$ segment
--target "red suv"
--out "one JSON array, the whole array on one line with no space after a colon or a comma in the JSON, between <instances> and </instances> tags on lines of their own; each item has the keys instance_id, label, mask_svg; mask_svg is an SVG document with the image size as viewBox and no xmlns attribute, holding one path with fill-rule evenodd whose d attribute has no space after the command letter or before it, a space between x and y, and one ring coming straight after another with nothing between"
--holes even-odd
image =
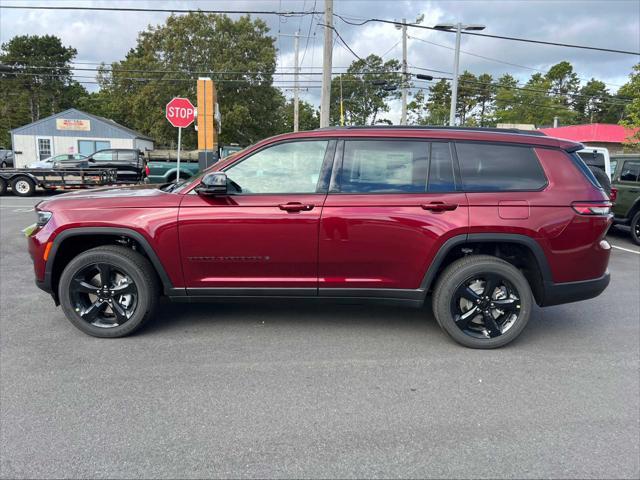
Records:
<instances>
[{"instance_id":1,"label":"red suv","mask_svg":"<svg viewBox=\"0 0 640 480\"><path fill-rule=\"evenodd\" d=\"M608 261L611 247L604 237L611 223L610 203L596 179L577 154L581 144L525 132L466 128L346 127L288 134L270 138L227 158L189 181L164 187L148 186L113 188L65 194L37 205L38 224L28 231L29 250L33 258L37 285L51 294L73 324L86 333L104 338L128 335L150 318L160 295L182 302L244 297L310 298L354 302L369 301L421 306L431 294L434 314L441 327L460 344L478 348L497 348L515 339L526 325L533 308L593 298L609 285Z\"/></svg>"}]
</instances>

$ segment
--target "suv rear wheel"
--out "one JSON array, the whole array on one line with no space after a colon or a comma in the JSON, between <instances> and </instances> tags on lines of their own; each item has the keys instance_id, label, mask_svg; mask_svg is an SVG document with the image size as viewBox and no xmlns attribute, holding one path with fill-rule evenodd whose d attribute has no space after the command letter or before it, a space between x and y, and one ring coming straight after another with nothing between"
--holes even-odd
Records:
<instances>
[{"instance_id":1,"label":"suv rear wheel","mask_svg":"<svg viewBox=\"0 0 640 480\"><path fill-rule=\"evenodd\" d=\"M630 224L631 230L631 237L635 244L640 245L640 211L637 211L631 220Z\"/></svg>"},{"instance_id":2,"label":"suv rear wheel","mask_svg":"<svg viewBox=\"0 0 640 480\"><path fill-rule=\"evenodd\" d=\"M467 347L484 349L501 347L515 339L525 327L530 317L533 306L533 298L530 286L521 272L511 264L498 258L486 255L471 255L455 261L443 271L435 289L433 297L433 312L439 324L454 340Z\"/></svg>"},{"instance_id":3,"label":"suv rear wheel","mask_svg":"<svg viewBox=\"0 0 640 480\"><path fill-rule=\"evenodd\" d=\"M122 337L134 332L152 315L159 296L159 287L154 269L147 259L133 250L118 246L102 246L82 252L68 264L61 275L59 285L59 298L66 316L77 328L90 335L98 337Z\"/></svg>"}]
</instances>

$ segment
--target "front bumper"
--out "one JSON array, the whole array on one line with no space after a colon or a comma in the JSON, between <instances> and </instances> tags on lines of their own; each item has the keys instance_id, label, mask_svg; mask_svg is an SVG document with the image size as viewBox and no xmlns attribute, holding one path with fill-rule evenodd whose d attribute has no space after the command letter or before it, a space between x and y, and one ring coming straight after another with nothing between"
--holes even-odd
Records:
<instances>
[{"instance_id":1,"label":"front bumper","mask_svg":"<svg viewBox=\"0 0 640 480\"><path fill-rule=\"evenodd\" d=\"M608 270L599 278L582 281L562 283L544 282L544 295L540 306L550 306L580 301L593 298L599 295L606 289L610 282L610 274Z\"/></svg>"}]
</instances>

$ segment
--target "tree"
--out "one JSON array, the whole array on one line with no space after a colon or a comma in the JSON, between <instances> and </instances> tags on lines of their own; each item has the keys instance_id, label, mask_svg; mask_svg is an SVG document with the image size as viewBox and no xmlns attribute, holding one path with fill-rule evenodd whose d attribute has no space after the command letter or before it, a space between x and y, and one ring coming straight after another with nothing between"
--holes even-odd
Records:
<instances>
[{"instance_id":1,"label":"tree","mask_svg":"<svg viewBox=\"0 0 640 480\"><path fill-rule=\"evenodd\" d=\"M451 97L451 89L449 83L446 79L442 79L430 85L428 96L425 96L424 91L420 90L415 94L413 100L408 105L409 119L411 123L421 125L445 125L448 123Z\"/></svg>"},{"instance_id":2,"label":"tree","mask_svg":"<svg viewBox=\"0 0 640 480\"><path fill-rule=\"evenodd\" d=\"M538 126L549 125L553 123L554 117L558 117L562 124L571 124L576 114L569 108L564 106L561 98L555 95L550 95L552 81L539 73L531 75L529 80L524 86L520 87L512 76L506 75L499 79L496 96L496 107L495 118L498 123L528 123Z\"/></svg>"},{"instance_id":3,"label":"tree","mask_svg":"<svg viewBox=\"0 0 640 480\"><path fill-rule=\"evenodd\" d=\"M345 124L350 125L371 125L387 121L379 118L380 113L389 112L388 100L399 98L400 90L389 90L390 86L400 87L402 80L400 69L400 63L394 59L383 62L382 58L372 54L365 58L352 62L346 72L339 77L333 77L331 85L331 93L330 120L332 125L340 125L340 102L341 92L340 83L342 83L342 96L344 108Z\"/></svg>"},{"instance_id":4,"label":"tree","mask_svg":"<svg viewBox=\"0 0 640 480\"><path fill-rule=\"evenodd\" d=\"M194 12L181 16L171 15L162 26L151 26L139 35L136 46L128 52L125 59L104 69L100 82L104 92L94 96L95 106L94 113L110 113L109 117L156 139L159 144L170 144L176 137L175 129L164 119L164 106L173 96L184 96L196 102L196 79L200 76L210 76L215 82L222 120L221 142L248 144L283 130L282 119L279 114L285 102L283 95L273 85L273 76L276 66L275 38L268 36L269 29L264 21L244 15L235 21L228 16ZM193 128L183 130L183 142L187 148L196 146L196 133Z\"/></svg>"},{"instance_id":5,"label":"tree","mask_svg":"<svg viewBox=\"0 0 640 480\"><path fill-rule=\"evenodd\" d=\"M619 123L630 128L640 128L640 62L634 66L628 83L621 87L618 93L623 97L628 97L630 101L625 108L625 118ZM634 135L634 139L640 140L640 130Z\"/></svg>"},{"instance_id":6,"label":"tree","mask_svg":"<svg viewBox=\"0 0 640 480\"><path fill-rule=\"evenodd\" d=\"M603 122L608 113L609 105L614 100L603 82L597 80L593 78L580 88L574 103L574 109L576 110L578 123L592 123Z\"/></svg>"},{"instance_id":7,"label":"tree","mask_svg":"<svg viewBox=\"0 0 640 480\"><path fill-rule=\"evenodd\" d=\"M87 95L86 90L77 82L73 80L70 62L75 58L77 52L74 48L63 46L60 39L52 35L38 36L23 35L14 37L2 45L0 53L0 62L3 66L0 76L0 97L2 101L0 108L0 143L5 146L10 144L9 130L40 119L76 105L79 99Z\"/></svg>"},{"instance_id":8,"label":"tree","mask_svg":"<svg viewBox=\"0 0 640 480\"><path fill-rule=\"evenodd\" d=\"M482 128L492 121L490 119L492 113L497 87L494 83L493 77L489 74L484 73L477 77L478 84L475 93L475 99L477 106L477 115L476 113L477 122Z\"/></svg>"},{"instance_id":9,"label":"tree","mask_svg":"<svg viewBox=\"0 0 640 480\"><path fill-rule=\"evenodd\" d=\"M465 70L459 77L458 82L458 88L456 104L456 114L459 119L460 125L465 125L467 116L475 107L477 103L477 91L479 86L477 77L473 74Z\"/></svg>"},{"instance_id":10,"label":"tree","mask_svg":"<svg viewBox=\"0 0 640 480\"><path fill-rule=\"evenodd\" d=\"M310 103L301 100L299 103L299 130L312 130L320 127L320 122L319 111L313 107ZM280 114L281 115L282 127L280 133L293 132L293 115L294 107L292 99L282 106Z\"/></svg>"},{"instance_id":11,"label":"tree","mask_svg":"<svg viewBox=\"0 0 640 480\"><path fill-rule=\"evenodd\" d=\"M575 95L578 91L580 85L580 81L577 75L573 70L573 66L567 61L563 61L551 67L545 76L549 83L549 89L551 94L558 98L561 104L566 107L573 105Z\"/></svg>"}]
</instances>

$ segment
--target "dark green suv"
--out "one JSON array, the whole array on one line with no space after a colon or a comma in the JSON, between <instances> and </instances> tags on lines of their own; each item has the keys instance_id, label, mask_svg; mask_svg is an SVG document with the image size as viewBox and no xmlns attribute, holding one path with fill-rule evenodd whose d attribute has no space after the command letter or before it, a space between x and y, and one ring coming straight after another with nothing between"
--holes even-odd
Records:
<instances>
[{"instance_id":1,"label":"dark green suv","mask_svg":"<svg viewBox=\"0 0 640 480\"><path fill-rule=\"evenodd\" d=\"M629 225L631 228L631 237L636 244L640 245L640 154L638 155L620 155L615 157L616 165L612 180L612 187L617 189L617 197L613 209L615 224ZM611 158L613 163L614 157Z\"/></svg>"}]
</instances>

